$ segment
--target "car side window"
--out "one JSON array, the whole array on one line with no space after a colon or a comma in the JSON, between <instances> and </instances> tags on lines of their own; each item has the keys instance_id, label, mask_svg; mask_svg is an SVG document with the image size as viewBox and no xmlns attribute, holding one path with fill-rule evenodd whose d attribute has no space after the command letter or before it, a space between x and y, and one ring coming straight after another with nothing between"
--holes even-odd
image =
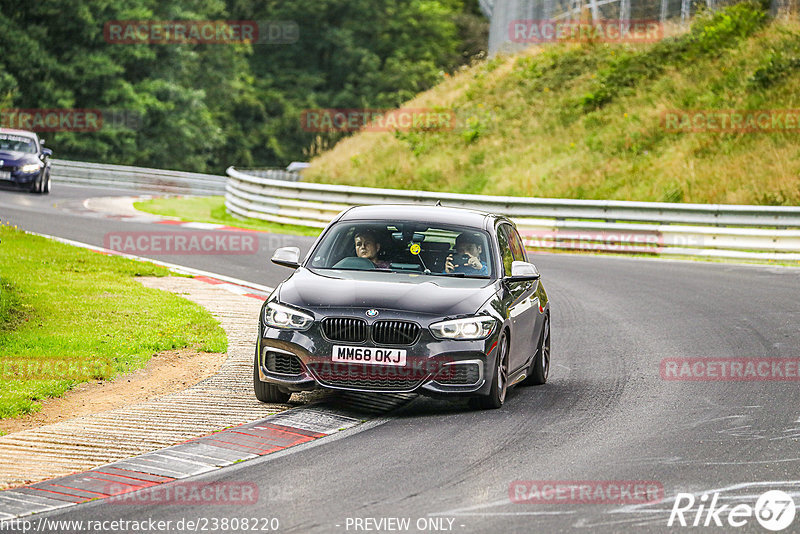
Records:
<instances>
[{"instance_id":1,"label":"car side window","mask_svg":"<svg viewBox=\"0 0 800 534\"><path fill-rule=\"evenodd\" d=\"M511 227L507 227L509 231L510 244L513 256L515 261L522 261L526 262L528 261L524 244L517 230Z\"/></svg>"},{"instance_id":2,"label":"car side window","mask_svg":"<svg viewBox=\"0 0 800 534\"><path fill-rule=\"evenodd\" d=\"M499 247L502 259L504 271L504 275L509 276L511 273L512 262L514 261L509 235L510 226L506 224L502 224L498 228L497 234Z\"/></svg>"}]
</instances>

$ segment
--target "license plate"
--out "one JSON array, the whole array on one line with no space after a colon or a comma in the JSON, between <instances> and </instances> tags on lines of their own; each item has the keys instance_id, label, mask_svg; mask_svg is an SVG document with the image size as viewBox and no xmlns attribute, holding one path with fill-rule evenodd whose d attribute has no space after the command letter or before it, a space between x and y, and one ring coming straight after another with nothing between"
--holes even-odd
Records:
<instances>
[{"instance_id":1,"label":"license plate","mask_svg":"<svg viewBox=\"0 0 800 534\"><path fill-rule=\"evenodd\" d=\"M11 178L11 172L9 171L0 171L0 179L6 180L10 180Z\"/></svg>"},{"instance_id":2,"label":"license plate","mask_svg":"<svg viewBox=\"0 0 800 534\"><path fill-rule=\"evenodd\" d=\"M405 366L406 362L406 349L401 349L366 347L340 346L333 346L332 361L339 363L348 363L395 366Z\"/></svg>"}]
</instances>

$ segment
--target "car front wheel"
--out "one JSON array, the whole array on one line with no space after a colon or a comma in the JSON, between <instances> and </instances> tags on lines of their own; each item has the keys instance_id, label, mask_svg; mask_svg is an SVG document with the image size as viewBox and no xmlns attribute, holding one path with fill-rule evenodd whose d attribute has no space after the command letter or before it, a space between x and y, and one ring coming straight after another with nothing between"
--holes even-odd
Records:
<instances>
[{"instance_id":1,"label":"car front wheel","mask_svg":"<svg viewBox=\"0 0 800 534\"><path fill-rule=\"evenodd\" d=\"M478 397L475 401L480 409L496 409L501 407L505 400L508 386L507 382L508 370L508 345L504 332L498 341L497 348L498 351L496 361L495 369L493 375L491 389L487 396Z\"/></svg>"},{"instance_id":2,"label":"car front wheel","mask_svg":"<svg viewBox=\"0 0 800 534\"><path fill-rule=\"evenodd\" d=\"M254 390L257 400L264 403L286 403L289 399L291 394L280 390L276 385L260 381L259 368L258 352L256 348L254 363Z\"/></svg>"},{"instance_id":3,"label":"car front wheel","mask_svg":"<svg viewBox=\"0 0 800 534\"><path fill-rule=\"evenodd\" d=\"M36 194L41 194L42 192L43 183L42 181L44 177L41 172L37 178L33 180L30 186L30 192Z\"/></svg>"}]
</instances>

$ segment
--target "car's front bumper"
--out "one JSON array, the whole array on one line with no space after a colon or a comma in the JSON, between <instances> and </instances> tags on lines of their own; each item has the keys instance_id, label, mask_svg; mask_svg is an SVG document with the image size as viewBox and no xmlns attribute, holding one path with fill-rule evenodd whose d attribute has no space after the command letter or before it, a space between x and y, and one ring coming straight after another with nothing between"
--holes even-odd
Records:
<instances>
[{"instance_id":1,"label":"car's front bumper","mask_svg":"<svg viewBox=\"0 0 800 534\"><path fill-rule=\"evenodd\" d=\"M426 328L422 328L420 336L414 345L395 346L407 351L406 366L396 367L368 364L345 364L332 362L333 346L349 344L327 340L316 323L311 329L302 332L263 328L257 347L259 374L261 381L275 384L288 391L302 391L320 387L365 392L413 392L431 395L488 395L494 370L498 332L483 340L437 340ZM376 348L386 348L366 341L352 346Z\"/></svg>"},{"instance_id":2,"label":"car's front bumper","mask_svg":"<svg viewBox=\"0 0 800 534\"><path fill-rule=\"evenodd\" d=\"M24 173L19 170L13 170L10 168L7 167L0 169L0 185L21 187L23 188L31 186L35 180L37 180L44 171L44 167L39 170L40 171Z\"/></svg>"}]
</instances>

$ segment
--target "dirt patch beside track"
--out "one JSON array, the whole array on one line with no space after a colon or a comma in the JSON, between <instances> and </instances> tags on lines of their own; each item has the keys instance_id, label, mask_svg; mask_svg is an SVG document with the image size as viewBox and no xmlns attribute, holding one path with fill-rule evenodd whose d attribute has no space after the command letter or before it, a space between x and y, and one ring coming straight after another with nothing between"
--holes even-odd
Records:
<instances>
[{"instance_id":1,"label":"dirt patch beside track","mask_svg":"<svg viewBox=\"0 0 800 534\"><path fill-rule=\"evenodd\" d=\"M18 418L0 420L0 431L8 434L70 419L76 417L94 414L151 399L188 388L217 373L225 359L227 354L198 352L190 349L183 349L157 353L145 367L130 374L120 376L112 381L99 381L81 384L61 397L42 400L42 408L39 412Z\"/></svg>"}]
</instances>

